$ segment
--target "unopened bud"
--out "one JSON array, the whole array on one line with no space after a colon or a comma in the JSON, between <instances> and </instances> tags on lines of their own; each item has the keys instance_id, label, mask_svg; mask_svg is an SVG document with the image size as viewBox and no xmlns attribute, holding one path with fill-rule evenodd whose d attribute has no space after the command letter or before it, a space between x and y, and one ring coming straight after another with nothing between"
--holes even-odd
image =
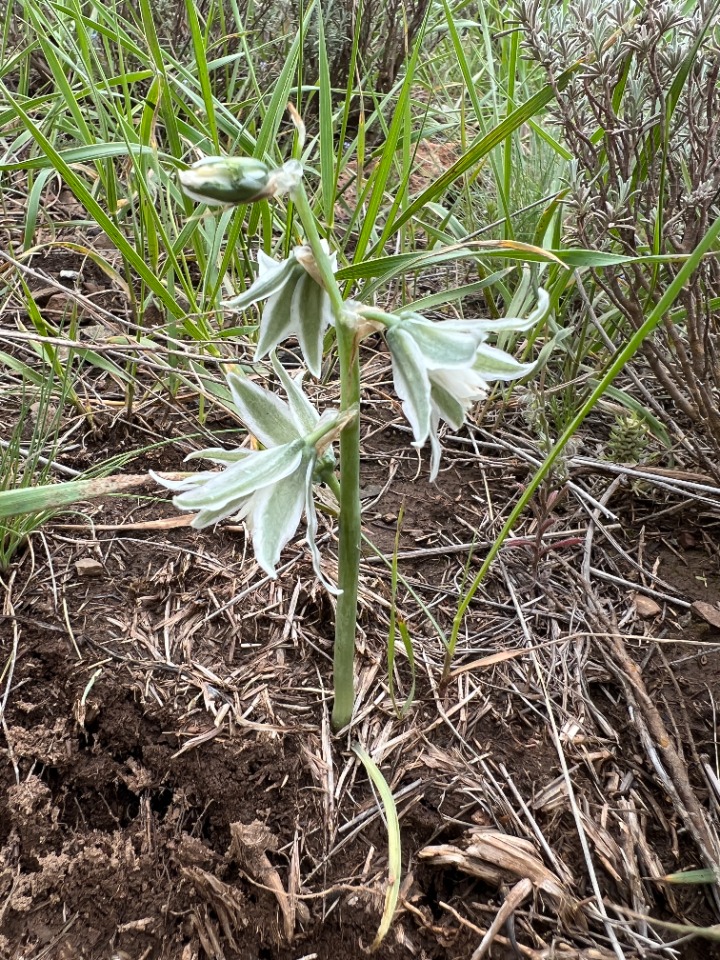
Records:
<instances>
[{"instance_id":1,"label":"unopened bud","mask_svg":"<svg viewBox=\"0 0 720 960\"><path fill-rule=\"evenodd\" d=\"M179 177L183 191L192 199L211 205L230 205L255 202L273 194L274 190L270 185L271 171L265 163L253 158L207 157L195 163L187 170L180 172Z\"/></svg>"},{"instance_id":2,"label":"unopened bud","mask_svg":"<svg viewBox=\"0 0 720 960\"><path fill-rule=\"evenodd\" d=\"M191 198L209 205L221 206L255 202L290 190L298 184L302 176L302 165L293 159L275 170L256 158L206 157L179 174L180 182L184 192Z\"/></svg>"}]
</instances>

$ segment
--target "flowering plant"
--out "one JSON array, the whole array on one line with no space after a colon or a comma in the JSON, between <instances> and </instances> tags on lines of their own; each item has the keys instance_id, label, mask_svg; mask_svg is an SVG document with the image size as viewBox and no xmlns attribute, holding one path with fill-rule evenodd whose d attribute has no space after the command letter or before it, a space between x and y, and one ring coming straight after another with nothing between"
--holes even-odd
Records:
<instances>
[{"instance_id":1,"label":"flowering plant","mask_svg":"<svg viewBox=\"0 0 720 960\"><path fill-rule=\"evenodd\" d=\"M274 171L258 160L211 157L198 162L180 176L183 189L193 198L214 205L255 202L288 191L307 238L280 263L259 250L257 276L243 292L223 305L240 312L264 300L255 355L256 361L272 353L272 366L286 393L287 401L233 371L226 378L236 411L262 448L208 449L192 455L224 467L221 471L203 471L178 481L156 478L175 492L177 508L198 511L192 524L203 528L231 515L243 519L250 533L257 562L272 577L283 548L295 534L304 512L309 546L316 575L337 597L335 633L333 727L336 732L351 720L354 699L353 674L361 532L360 498L360 386L359 341L371 331L382 331L391 356L394 385L418 448L431 443L430 480L436 480L441 459L440 421L459 431L472 404L485 395L490 382L515 380L532 374L539 364L523 363L486 341L497 332L530 330L541 322L549 310L549 296L540 288L536 307L528 316L497 320L434 320L406 309L393 313L343 299L335 279L336 257L320 234L302 182L302 166L293 160ZM326 331L333 325L340 371L340 406L320 415L302 392L302 375L292 379L272 352L287 337L296 336L307 368L316 378L320 376ZM331 584L323 575L316 539L317 524L312 485L324 480L338 496L338 585ZM338 439L340 451L338 478L333 444Z\"/></svg>"}]
</instances>

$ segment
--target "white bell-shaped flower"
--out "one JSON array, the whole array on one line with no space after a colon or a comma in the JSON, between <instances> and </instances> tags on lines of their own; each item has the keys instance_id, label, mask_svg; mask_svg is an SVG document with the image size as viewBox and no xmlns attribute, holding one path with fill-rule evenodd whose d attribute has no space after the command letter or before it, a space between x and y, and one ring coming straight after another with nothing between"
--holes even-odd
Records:
<instances>
[{"instance_id":1,"label":"white bell-shaped flower","mask_svg":"<svg viewBox=\"0 0 720 960\"><path fill-rule=\"evenodd\" d=\"M307 368L316 377L320 376L325 332L334 319L330 298L322 284L310 246L302 245L293 249L290 257L280 263L258 250L258 276L246 291L222 305L239 311L244 310L263 299L267 299L261 318L255 359L259 360L271 352L282 341L291 336L297 336ZM331 254L332 269L336 270L336 254ZM329 252L328 244L323 241L324 251Z\"/></svg>"},{"instance_id":2,"label":"white bell-shaped flower","mask_svg":"<svg viewBox=\"0 0 720 960\"><path fill-rule=\"evenodd\" d=\"M152 473L156 481L177 493L173 501L178 509L198 511L192 525L201 529L232 516L244 521L250 533L257 562L272 577L282 550L294 535L304 512L307 526L307 539L316 575L330 591L337 593L337 588L328 582L322 573L316 541L317 518L313 495L313 482L334 466L332 442L336 435L337 412L329 410L321 418L301 389L302 375L293 380L273 357L273 364L288 396L288 402L236 373L230 373L227 378L234 406L248 429L266 448L261 450L211 448L191 454L187 459L202 458L223 466L221 471L205 471L175 482Z\"/></svg>"},{"instance_id":3,"label":"white bell-shaped flower","mask_svg":"<svg viewBox=\"0 0 720 960\"><path fill-rule=\"evenodd\" d=\"M432 449L430 480L437 478L441 453L438 432L440 419L446 421L453 430L460 429L470 406L486 394L488 383L497 380L507 381L524 377L535 369L536 364L522 364L505 352L485 343L489 334L530 329L543 319L549 308L549 295L540 288L537 308L526 318L505 318L498 320L431 321L419 314L407 312L398 314L399 322L388 327L384 333L392 356L394 385L414 434L414 445L421 448L430 437Z\"/></svg>"}]
</instances>

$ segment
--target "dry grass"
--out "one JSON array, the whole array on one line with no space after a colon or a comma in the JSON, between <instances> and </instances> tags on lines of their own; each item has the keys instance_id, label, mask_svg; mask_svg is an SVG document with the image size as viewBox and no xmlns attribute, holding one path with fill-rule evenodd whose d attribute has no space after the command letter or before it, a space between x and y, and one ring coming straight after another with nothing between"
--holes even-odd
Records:
<instances>
[{"instance_id":1,"label":"dry grass","mask_svg":"<svg viewBox=\"0 0 720 960\"><path fill-rule=\"evenodd\" d=\"M195 534L159 500L113 509L113 522L102 521L107 509L48 524L5 587L5 618L19 633L12 649L22 651L23 620L37 605L43 582L53 585L48 618L72 637L79 676L112 670L145 702L173 712L179 747L174 756L206 750L209 740L230 750L241 740L298 743L314 797L314 812L291 836L274 840L293 867L273 874L288 936L304 915L297 904L322 901L327 924L338 905L359 901L378 911L386 881L380 811L350 745L359 739L383 770L395 797L405 838L403 901L391 934L398 949L410 949L419 928L453 956L472 931L478 958L503 945L527 958L689 957L645 916L703 919L713 904L667 886L662 877L676 869L719 863L717 775L705 744L694 742L712 712L687 700L679 685L694 685L703 660L717 656L717 638L688 627L687 611L695 598L647 554L662 539L675 551L674 514L702 519L698 537L717 521L720 490L678 462L672 470L619 467L586 455L569 458L563 492L515 531L470 610L448 685L440 683L445 648L409 588L446 628L466 577L468 548L479 557L500 526L510 498L540 457L517 414L494 407L458 437L448 437L443 471L435 489L424 484L424 465L408 448L399 409L389 403L387 358L368 350L366 358L365 520L368 534L386 554L391 553L399 504L407 510L398 558L404 579L397 606L412 635L419 675L417 699L405 720L398 719L388 689L385 657L391 600L388 569L369 551L363 562L356 713L352 725L338 741L329 736L331 602L315 583L302 541L288 550L276 581L266 579L247 552L242 527L224 526L222 535ZM128 431L163 420L165 433L183 433L190 396L172 405L147 395ZM225 938L239 933L227 891L190 866L194 884L225 918ZM95 557L102 566L98 579L69 578L70 557ZM329 576L333 573L334 534L330 518L321 539ZM394 685L401 697L410 682L407 661L399 658ZM198 921L197 936L207 954L214 934ZM4 703L19 695L7 670ZM430 875L439 893L435 906L428 897ZM706 680L714 698L718 681L713 672ZM195 441L177 442L175 448L185 453ZM452 864L455 886L442 880ZM658 607L643 606L636 597L652 598Z\"/></svg>"}]
</instances>

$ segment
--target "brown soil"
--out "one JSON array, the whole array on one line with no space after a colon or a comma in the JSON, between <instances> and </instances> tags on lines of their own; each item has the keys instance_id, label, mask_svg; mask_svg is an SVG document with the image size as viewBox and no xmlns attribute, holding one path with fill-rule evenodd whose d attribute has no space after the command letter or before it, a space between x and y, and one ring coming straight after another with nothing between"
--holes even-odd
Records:
<instances>
[{"instance_id":1,"label":"brown soil","mask_svg":"<svg viewBox=\"0 0 720 960\"><path fill-rule=\"evenodd\" d=\"M398 606L410 628L417 665L417 692L408 716L399 720L389 696L386 659L390 581L386 568L367 550L362 569L357 718L350 737L333 742L328 732L333 606L314 581L301 534L287 552L288 566L277 581L266 584L255 568L241 528L199 533L179 524L171 504L150 485L143 496L112 499L57 516L34 535L4 574L1 628L4 747L0 789L0 956L21 960L88 958L92 960L286 960L365 957L378 928L387 884L386 832L368 779L350 747L358 739L373 753L397 799L403 841L403 885L399 912L378 957L460 960L471 956L508 895L523 876L518 848L500 876L469 855L478 836L529 844L535 890L498 934L491 955L502 960L519 955L536 960L605 960L612 956L605 925L591 911L594 893L553 732L557 728L601 894L615 920L624 909L680 922L711 924L715 917L707 887L667 887L665 873L704 865L696 844L658 777L608 657L608 644L579 578L587 517L568 499L555 512L541 499L504 550L471 609L447 688L441 688L442 645L410 587L447 631L469 571L471 576L530 467L475 426L449 446L439 482L430 487L398 414L380 387L369 390L363 474L366 532L383 552L392 553L400 504L404 504ZM593 554L594 567L628 583L593 582L685 763L691 788L712 820L719 805L702 765L717 773L718 632L677 603L659 601L656 614L639 617L633 594L652 586L684 603L720 598L716 519L689 509L653 524L658 503L630 486L611 504L624 523L615 535L643 573L607 545ZM159 436L178 441L130 463L128 472L182 469L182 456L200 443L192 396L172 404L140 395L134 416L124 416L111 380L100 377L95 388L103 403L61 462L80 470L121 449L136 451ZM395 684L400 704L411 685L408 661L399 650ZM685 942L680 957L716 957L712 947ZM368 352L369 382L380 381L387 361ZM332 570L334 543L328 520L322 548ZM646 958L668 957L659 932ZM218 414L208 431L238 427ZM639 956L638 941L623 940L627 957ZM467 438L485 445L480 461ZM457 858L442 862L438 847Z\"/></svg>"}]
</instances>

